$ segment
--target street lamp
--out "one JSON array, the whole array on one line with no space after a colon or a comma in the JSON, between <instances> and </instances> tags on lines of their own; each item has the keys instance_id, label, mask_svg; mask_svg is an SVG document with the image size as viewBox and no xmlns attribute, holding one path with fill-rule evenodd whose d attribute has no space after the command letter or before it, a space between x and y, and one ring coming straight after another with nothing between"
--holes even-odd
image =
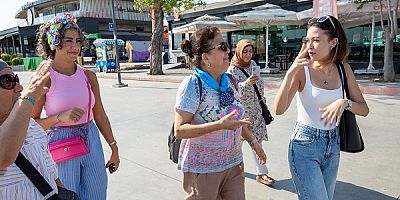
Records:
<instances>
[{"instance_id":1,"label":"street lamp","mask_svg":"<svg viewBox=\"0 0 400 200\"><path fill-rule=\"evenodd\" d=\"M112 0L112 6L111 4L112 10L112 22L114 27L113 31L114 39L114 47L116 52L115 57L115 62L117 70L117 76L118 82L112 86L115 87L119 88L123 87L127 87L128 85L121 82L120 66L119 63L118 45L117 36L117 28L115 20L115 7L114 0Z\"/></svg>"},{"instance_id":2,"label":"street lamp","mask_svg":"<svg viewBox=\"0 0 400 200\"><path fill-rule=\"evenodd\" d=\"M286 54L286 49L287 37L284 37L283 40L284 44L285 42L284 47L284 54Z\"/></svg>"}]
</instances>

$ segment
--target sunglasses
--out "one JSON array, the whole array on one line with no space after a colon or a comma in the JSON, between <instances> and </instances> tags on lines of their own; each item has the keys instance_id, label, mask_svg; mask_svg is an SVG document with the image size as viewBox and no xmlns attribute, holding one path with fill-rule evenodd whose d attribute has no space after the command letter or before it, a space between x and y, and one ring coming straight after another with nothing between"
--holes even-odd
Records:
<instances>
[{"instance_id":1,"label":"sunglasses","mask_svg":"<svg viewBox=\"0 0 400 200\"><path fill-rule=\"evenodd\" d=\"M211 48L204 52L206 53L214 49L219 49L225 52L229 50L227 49L230 49L230 47L228 43L226 42L221 42L220 44L215 46Z\"/></svg>"},{"instance_id":2,"label":"sunglasses","mask_svg":"<svg viewBox=\"0 0 400 200\"><path fill-rule=\"evenodd\" d=\"M328 20L329 18L329 20L335 31L336 31L336 28L334 23L332 19L331 20L331 16L327 15L317 18L312 18L308 21L308 25L315 23L321 23L321 24Z\"/></svg>"},{"instance_id":3,"label":"sunglasses","mask_svg":"<svg viewBox=\"0 0 400 200\"><path fill-rule=\"evenodd\" d=\"M15 88L16 84L20 82L19 79L18 75L6 74L2 75L0 75L0 87L7 90L11 90Z\"/></svg>"}]
</instances>

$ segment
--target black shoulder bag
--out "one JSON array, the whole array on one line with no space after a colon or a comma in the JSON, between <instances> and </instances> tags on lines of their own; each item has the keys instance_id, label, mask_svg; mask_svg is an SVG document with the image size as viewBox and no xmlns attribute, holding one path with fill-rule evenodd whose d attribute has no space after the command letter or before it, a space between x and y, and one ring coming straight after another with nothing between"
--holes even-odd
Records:
<instances>
[{"instance_id":1,"label":"black shoulder bag","mask_svg":"<svg viewBox=\"0 0 400 200\"><path fill-rule=\"evenodd\" d=\"M355 115L351 112L347 110L344 110L341 117L339 126L340 142L340 150L344 152L352 153L356 153L360 152L364 150L364 143L357 123ZM339 75L341 79L342 86L343 98L351 99L350 98L348 86L346 74L343 64L339 62L338 72L339 70Z\"/></svg>"},{"instance_id":2,"label":"black shoulder bag","mask_svg":"<svg viewBox=\"0 0 400 200\"><path fill-rule=\"evenodd\" d=\"M181 139L177 139L175 136L174 129L174 122L173 124L170 133L168 137L168 146L169 150L170 158L174 163L178 163L179 151L180 149ZM199 90L200 101L201 103L202 95L202 85L201 80L199 76L195 75L197 79Z\"/></svg>"},{"instance_id":3,"label":"black shoulder bag","mask_svg":"<svg viewBox=\"0 0 400 200\"><path fill-rule=\"evenodd\" d=\"M254 89L259 101L262 111L262 115L264 119L266 125L269 125L274 119L271 114L267 106L263 100L260 93L259 94L258 86L257 88L256 84L253 84ZM244 74L247 78L251 77L249 75L243 68L239 68Z\"/></svg>"},{"instance_id":4,"label":"black shoulder bag","mask_svg":"<svg viewBox=\"0 0 400 200\"><path fill-rule=\"evenodd\" d=\"M54 190L52 188L46 180L26 158L20 151L19 153L15 162L15 163L21 170L30 180L44 197ZM58 186L58 194L55 194L46 199L48 200L80 200L80 199L76 193L74 192Z\"/></svg>"}]
</instances>

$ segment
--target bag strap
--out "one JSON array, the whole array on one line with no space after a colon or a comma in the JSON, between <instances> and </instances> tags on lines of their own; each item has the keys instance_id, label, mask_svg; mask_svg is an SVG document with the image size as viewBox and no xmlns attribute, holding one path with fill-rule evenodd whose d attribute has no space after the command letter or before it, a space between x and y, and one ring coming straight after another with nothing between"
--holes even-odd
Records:
<instances>
[{"instance_id":1,"label":"bag strap","mask_svg":"<svg viewBox=\"0 0 400 200\"><path fill-rule=\"evenodd\" d=\"M49 193L53 191L53 189L48 183L45 179L29 161L20 151L19 153L15 162L15 163L28 178L35 186L43 196L44 197L48 195ZM58 200L59 198L57 194L55 194L48 198L48 200Z\"/></svg>"},{"instance_id":2,"label":"bag strap","mask_svg":"<svg viewBox=\"0 0 400 200\"><path fill-rule=\"evenodd\" d=\"M91 92L91 85L89 81L89 76L87 75L88 71L87 69L83 68L82 68L86 77L87 88L88 90L89 97L88 110L87 121L86 130L88 134L90 127L90 119L91 109L92 111L91 106L92 97Z\"/></svg>"},{"instance_id":3,"label":"bag strap","mask_svg":"<svg viewBox=\"0 0 400 200\"><path fill-rule=\"evenodd\" d=\"M338 67L338 70L342 85L342 89L343 97L344 99L345 97L349 99L350 98L349 93L347 79L346 73L344 67L342 63L337 63Z\"/></svg>"},{"instance_id":4,"label":"bag strap","mask_svg":"<svg viewBox=\"0 0 400 200\"><path fill-rule=\"evenodd\" d=\"M202 85L201 78L198 76L194 74L194 76L196 76L198 84L199 89L200 103L202 99Z\"/></svg>"},{"instance_id":5,"label":"bag strap","mask_svg":"<svg viewBox=\"0 0 400 200\"><path fill-rule=\"evenodd\" d=\"M259 102L263 102L262 99L261 94L259 92L258 88L256 84L253 84L254 89L259 101ZM242 68L239 68L244 74L248 79L250 77L248 73Z\"/></svg>"}]
</instances>

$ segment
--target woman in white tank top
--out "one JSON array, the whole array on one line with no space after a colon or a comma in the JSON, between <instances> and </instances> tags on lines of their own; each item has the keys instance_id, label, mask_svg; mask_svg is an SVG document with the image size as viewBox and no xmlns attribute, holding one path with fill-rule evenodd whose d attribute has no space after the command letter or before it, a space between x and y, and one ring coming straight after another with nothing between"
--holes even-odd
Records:
<instances>
[{"instance_id":1,"label":"woman in white tank top","mask_svg":"<svg viewBox=\"0 0 400 200\"><path fill-rule=\"evenodd\" d=\"M276 114L281 115L287 110L295 94L297 93L297 107L298 113L297 122L289 146L288 156L290 169L299 199L306 199L331 200L333 197L340 157L340 141L337 128L342 114L345 109L350 111L357 115L365 116L369 114L369 109L363 97L351 68L345 61L349 53L346 35L340 23L334 16L324 16L317 18L313 18L309 21L307 35L299 54L286 74L276 96L274 105ZM342 88L337 63L343 63L348 82L349 94L348 100L342 96Z\"/></svg>"}]
</instances>

